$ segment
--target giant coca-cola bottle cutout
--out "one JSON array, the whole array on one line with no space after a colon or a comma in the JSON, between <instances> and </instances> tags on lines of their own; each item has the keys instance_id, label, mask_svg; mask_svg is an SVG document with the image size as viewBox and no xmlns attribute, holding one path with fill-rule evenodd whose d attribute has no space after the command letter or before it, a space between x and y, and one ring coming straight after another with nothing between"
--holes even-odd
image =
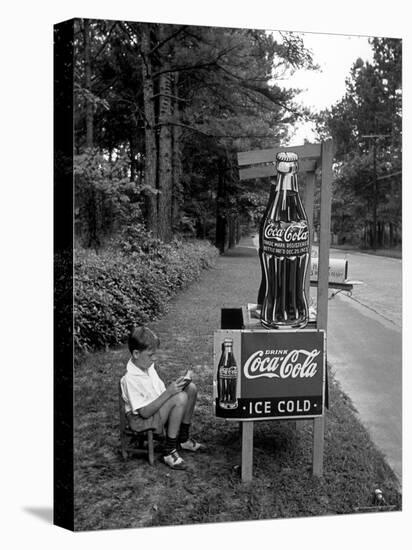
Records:
<instances>
[{"instance_id":1,"label":"giant coca-cola bottle cutout","mask_svg":"<svg viewBox=\"0 0 412 550\"><path fill-rule=\"evenodd\" d=\"M228 338L224 340L222 354L218 366L217 374L218 390L218 403L221 408L226 409L234 409L238 407L237 392L237 388L238 370L233 353L233 340Z\"/></svg>"},{"instance_id":2,"label":"giant coca-cola bottle cutout","mask_svg":"<svg viewBox=\"0 0 412 550\"><path fill-rule=\"evenodd\" d=\"M305 292L305 278L310 256L309 228L306 214L299 195L297 178L298 166L298 158L295 153L278 153L276 157L277 179L276 192L271 194L270 200L261 228L262 233L260 254L262 271L262 290L264 294L261 311L261 323L265 328L278 329L303 328L308 323L308 311L307 298Z\"/></svg>"}]
</instances>

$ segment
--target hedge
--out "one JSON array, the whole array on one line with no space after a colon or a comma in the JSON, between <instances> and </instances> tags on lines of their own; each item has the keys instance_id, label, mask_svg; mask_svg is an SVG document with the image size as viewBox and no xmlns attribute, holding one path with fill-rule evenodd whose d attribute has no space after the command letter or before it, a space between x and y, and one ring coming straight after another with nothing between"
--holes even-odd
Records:
<instances>
[{"instance_id":1,"label":"hedge","mask_svg":"<svg viewBox=\"0 0 412 550\"><path fill-rule=\"evenodd\" d=\"M84 352L115 345L123 343L131 327L154 320L167 311L167 304L177 291L198 278L203 270L212 266L218 254L218 250L206 241L175 241L171 244L161 244L149 253L137 252L125 253L118 250L107 250L97 254L88 250L76 250L74 272L74 339L76 351Z\"/></svg>"}]
</instances>

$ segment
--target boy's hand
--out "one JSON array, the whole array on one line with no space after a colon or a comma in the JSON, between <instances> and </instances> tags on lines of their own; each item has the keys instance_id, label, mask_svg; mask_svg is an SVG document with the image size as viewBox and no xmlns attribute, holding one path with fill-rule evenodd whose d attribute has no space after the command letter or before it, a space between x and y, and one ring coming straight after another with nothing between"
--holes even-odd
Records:
<instances>
[{"instance_id":1,"label":"boy's hand","mask_svg":"<svg viewBox=\"0 0 412 550\"><path fill-rule=\"evenodd\" d=\"M167 391L171 396L176 394L182 391L185 386L185 382L183 381L183 377L180 377L180 378L173 382L167 387Z\"/></svg>"},{"instance_id":2,"label":"boy's hand","mask_svg":"<svg viewBox=\"0 0 412 550\"><path fill-rule=\"evenodd\" d=\"M180 384L181 381L183 384L183 389L185 389L191 382L192 375L191 370L188 370L185 374L185 375L178 378L177 380Z\"/></svg>"},{"instance_id":3,"label":"boy's hand","mask_svg":"<svg viewBox=\"0 0 412 550\"><path fill-rule=\"evenodd\" d=\"M190 380L185 377L187 376L180 376L176 381L176 383L180 386L182 390L190 383Z\"/></svg>"}]
</instances>

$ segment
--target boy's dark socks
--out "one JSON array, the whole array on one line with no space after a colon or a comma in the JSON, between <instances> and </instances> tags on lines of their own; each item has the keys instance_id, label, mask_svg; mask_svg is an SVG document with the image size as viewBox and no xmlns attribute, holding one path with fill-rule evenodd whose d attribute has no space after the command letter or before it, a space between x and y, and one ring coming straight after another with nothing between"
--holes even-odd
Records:
<instances>
[{"instance_id":1,"label":"boy's dark socks","mask_svg":"<svg viewBox=\"0 0 412 550\"><path fill-rule=\"evenodd\" d=\"M168 436L166 436L165 447L165 455L169 455L172 451L177 449L177 438L171 438Z\"/></svg>"},{"instance_id":2,"label":"boy's dark socks","mask_svg":"<svg viewBox=\"0 0 412 550\"><path fill-rule=\"evenodd\" d=\"M183 442L187 441L189 437L190 423L184 423L182 422L180 426L180 428L178 438L179 442L183 443Z\"/></svg>"}]
</instances>

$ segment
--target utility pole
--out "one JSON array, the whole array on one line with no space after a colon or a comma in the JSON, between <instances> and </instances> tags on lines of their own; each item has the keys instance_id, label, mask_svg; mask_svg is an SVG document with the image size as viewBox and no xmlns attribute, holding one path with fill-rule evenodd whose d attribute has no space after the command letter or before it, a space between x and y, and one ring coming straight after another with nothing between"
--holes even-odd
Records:
<instances>
[{"instance_id":1,"label":"utility pole","mask_svg":"<svg viewBox=\"0 0 412 550\"><path fill-rule=\"evenodd\" d=\"M377 185L378 177L377 179L376 156L376 148L377 140L381 138L390 137L390 134L382 135L384 134L371 134L361 136L361 138L369 139L373 139L373 214L372 241L372 247L375 251L377 242L377 210L378 204L377 189Z\"/></svg>"},{"instance_id":2,"label":"utility pole","mask_svg":"<svg viewBox=\"0 0 412 550\"><path fill-rule=\"evenodd\" d=\"M373 141L373 229L372 233L373 237L373 249L376 250L377 238L377 183L376 160L376 138Z\"/></svg>"}]
</instances>

